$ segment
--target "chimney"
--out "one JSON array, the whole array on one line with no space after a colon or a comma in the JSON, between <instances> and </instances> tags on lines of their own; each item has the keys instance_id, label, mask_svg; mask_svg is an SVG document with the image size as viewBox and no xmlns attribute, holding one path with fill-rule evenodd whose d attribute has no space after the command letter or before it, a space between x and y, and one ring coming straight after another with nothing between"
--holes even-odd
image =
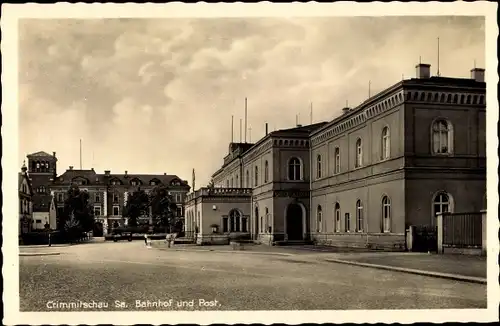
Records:
<instances>
[{"instance_id":1,"label":"chimney","mask_svg":"<svg viewBox=\"0 0 500 326\"><path fill-rule=\"evenodd\" d=\"M425 64L421 63L417 65L416 66L416 78L423 79L430 78L430 64Z\"/></svg>"},{"instance_id":2,"label":"chimney","mask_svg":"<svg viewBox=\"0 0 500 326\"><path fill-rule=\"evenodd\" d=\"M54 151L53 153L53 157L56 157L56 152Z\"/></svg>"},{"instance_id":3,"label":"chimney","mask_svg":"<svg viewBox=\"0 0 500 326\"><path fill-rule=\"evenodd\" d=\"M91 171L94 171L94 168L91 168Z\"/></svg>"},{"instance_id":4,"label":"chimney","mask_svg":"<svg viewBox=\"0 0 500 326\"><path fill-rule=\"evenodd\" d=\"M73 170L73 166L69 166L69 170Z\"/></svg>"},{"instance_id":5,"label":"chimney","mask_svg":"<svg viewBox=\"0 0 500 326\"><path fill-rule=\"evenodd\" d=\"M471 79L473 79L477 82L485 82L485 69L481 68L475 68L471 70Z\"/></svg>"},{"instance_id":6,"label":"chimney","mask_svg":"<svg viewBox=\"0 0 500 326\"><path fill-rule=\"evenodd\" d=\"M106 170L104 171L106 176L109 176L110 175L110 171L108 170Z\"/></svg>"},{"instance_id":7,"label":"chimney","mask_svg":"<svg viewBox=\"0 0 500 326\"><path fill-rule=\"evenodd\" d=\"M268 133L268 123L265 123L265 134L267 137Z\"/></svg>"},{"instance_id":8,"label":"chimney","mask_svg":"<svg viewBox=\"0 0 500 326\"><path fill-rule=\"evenodd\" d=\"M126 169L125 174L125 178L129 177L128 176L128 172Z\"/></svg>"},{"instance_id":9,"label":"chimney","mask_svg":"<svg viewBox=\"0 0 500 326\"><path fill-rule=\"evenodd\" d=\"M165 177L167 174L168 173L164 173Z\"/></svg>"},{"instance_id":10,"label":"chimney","mask_svg":"<svg viewBox=\"0 0 500 326\"><path fill-rule=\"evenodd\" d=\"M350 110L350 108L348 107L344 107L342 110L343 114L347 114Z\"/></svg>"}]
</instances>

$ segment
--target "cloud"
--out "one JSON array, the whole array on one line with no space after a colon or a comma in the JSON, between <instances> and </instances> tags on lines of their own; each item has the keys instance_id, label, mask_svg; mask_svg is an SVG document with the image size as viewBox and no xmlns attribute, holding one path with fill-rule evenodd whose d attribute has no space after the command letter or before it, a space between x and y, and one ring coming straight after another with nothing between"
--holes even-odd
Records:
<instances>
[{"instance_id":1,"label":"cloud","mask_svg":"<svg viewBox=\"0 0 500 326\"><path fill-rule=\"evenodd\" d=\"M41 150L58 152L61 171L69 165L78 165L78 141L83 138L84 166L104 170L150 173L175 173L185 179L190 179L192 167L197 169L199 183L208 183L211 174L219 168L231 137L231 115L234 115L234 139L239 140L239 119L243 118L244 98L248 98L248 124L252 129L252 141L264 136L264 125L267 121L271 130L293 126L296 114L301 114L301 123L309 122L309 104L313 101L315 121L329 120L337 116L347 100L353 106L367 98L369 80L373 94L400 80L403 74L407 77L414 76L414 67L419 59L432 64L435 73L437 58L437 36L441 43L440 69L443 75L466 77L475 59L477 66L484 66L484 19L471 17L326 17L320 18L128 19L107 19L21 20L19 34L20 154Z\"/></svg>"}]
</instances>

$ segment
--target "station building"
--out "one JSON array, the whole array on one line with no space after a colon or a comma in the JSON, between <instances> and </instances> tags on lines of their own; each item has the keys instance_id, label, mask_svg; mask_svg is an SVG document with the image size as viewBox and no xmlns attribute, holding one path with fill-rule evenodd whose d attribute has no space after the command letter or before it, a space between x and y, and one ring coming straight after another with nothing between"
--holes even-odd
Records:
<instances>
[{"instance_id":1,"label":"station building","mask_svg":"<svg viewBox=\"0 0 500 326\"><path fill-rule=\"evenodd\" d=\"M486 134L485 69L471 69L471 78L456 78L431 76L429 64L418 64L416 68L416 77L403 80L373 96L354 108L344 108L342 114L332 121L270 132L254 144L232 143L220 169L213 174L213 187L202 188L188 194L186 198L186 230L195 234L199 243L222 241L231 234L246 234L255 240L266 244L312 242L325 245L382 248L400 250L405 247L405 230L411 225L435 225L437 214L443 212L474 212L486 207Z\"/></svg>"}]
</instances>

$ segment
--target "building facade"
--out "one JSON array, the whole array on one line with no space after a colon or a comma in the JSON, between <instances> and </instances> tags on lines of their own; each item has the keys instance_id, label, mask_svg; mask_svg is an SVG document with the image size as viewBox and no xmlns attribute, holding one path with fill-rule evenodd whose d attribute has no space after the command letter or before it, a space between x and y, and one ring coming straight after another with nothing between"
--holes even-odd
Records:
<instances>
[{"instance_id":1,"label":"building facade","mask_svg":"<svg viewBox=\"0 0 500 326\"><path fill-rule=\"evenodd\" d=\"M472 69L470 79L430 76L430 65L420 64L416 66L416 78L401 81L367 100L355 108L344 108L342 115L330 122L272 132L254 144L231 144L223 165L213 176L215 186L229 189L242 188L251 189L246 203L235 203L214 216L213 211L203 225L203 210L195 222L201 237L206 224L223 224L226 216L235 209L241 211L241 216L248 216L248 233L255 239L268 243L312 240L318 244L404 249L405 231L409 225L435 225L435 215L443 211L457 212L478 211L484 207L486 198L486 114L484 69ZM191 202L187 201L187 210L191 210Z\"/></svg>"},{"instance_id":2,"label":"building facade","mask_svg":"<svg viewBox=\"0 0 500 326\"><path fill-rule=\"evenodd\" d=\"M28 155L29 174L33 189L33 216L43 224L49 223L51 229L57 229L57 217L64 213L64 203L70 185L77 185L80 189L89 193L90 203L92 205L96 223L94 231L95 236L106 235L111 228L127 225L129 219L123 215L128 196L136 190L141 189L148 193L157 186L166 186L177 207L176 216L184 220L184 205L185 197L190 188L187 182L174 175L165 174L159 175L137 174L129 174L127 170L122 174L112 174L110 170L102 174L95 173L94 169L86 170L75 169L71 166L61 175L57 176L57 159L54 152L52 156L44 152ZM150 221L150 216L145 217L146 223Z\"/></svg>"},{"instance_id":3,"label":"building facade","mask_svg":"<svg viewBox=\"0 0 500 326\"><path fill-rule=\"evenodd\" d=\"M19 234L27 233L31 231L33 227L33 191L30 179L27 171L27 167L23 164L21 171L18 176L18 191L19 209L18 226Z\"/></svg>"}]
</instances>

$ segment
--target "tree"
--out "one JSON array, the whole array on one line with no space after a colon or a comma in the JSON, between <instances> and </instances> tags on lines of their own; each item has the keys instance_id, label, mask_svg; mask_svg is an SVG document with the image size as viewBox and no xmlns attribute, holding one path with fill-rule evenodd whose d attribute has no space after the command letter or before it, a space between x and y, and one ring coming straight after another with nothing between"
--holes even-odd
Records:
<instances>
[{"instance_id":1,"label":"tree","mask_svg":"<svg viewBox=\"0 0 500 326\"><path fill-rule=\"evenodd\" d=\"M67 220L65 221L64 226L64 231L66 234L67 239L73 242L73 241L78 239L80 234L81 234L82 228L79 221L76 219L74 213L72 212Z\"/></svg>"},{"instance_id":2,"label":"tree","mask_svg":"<svg viewBox=\"0 0 500 326\"><path fill-rule=\"evenodd\" d=\"M173 200L166 187L161 185L154 188L151 192L149 198L150 198L149 202L153 219L155 225L164 227L167 233L172 233L172 230L174 230L178 219L176 217L177 206L173 202Z\"/></svg>"},{"instance_id":3,"label":"tree","mask_svg":"<svg viewBox=\"0 0 500 326\"><path fill-rule=\"evenodd\" d=\"M124 216L127 216L129 219L127 224L134 227L137 226L137 220L140 216L148 214L149 210L149 197L143 190L139 189L138 190L130 194L127 200L127 203L124 209Z\"/></svg>"},{"instance_id":4,"label":"tree","mask_svg":"<svg viewBox=\"0 0 500 326\"><path fill-rule=\"evenodd\" d=\"M81 191L78 186L72 185L68 191L66 199L64 203L64 213L62 217L62 221L60 218L60 228L66 228L66 223L72 219L77 222L82 231L89 231L93 229L94 223L94 214L89 199L90 197L87 191Z\"/></svg>"}]
</instances>

